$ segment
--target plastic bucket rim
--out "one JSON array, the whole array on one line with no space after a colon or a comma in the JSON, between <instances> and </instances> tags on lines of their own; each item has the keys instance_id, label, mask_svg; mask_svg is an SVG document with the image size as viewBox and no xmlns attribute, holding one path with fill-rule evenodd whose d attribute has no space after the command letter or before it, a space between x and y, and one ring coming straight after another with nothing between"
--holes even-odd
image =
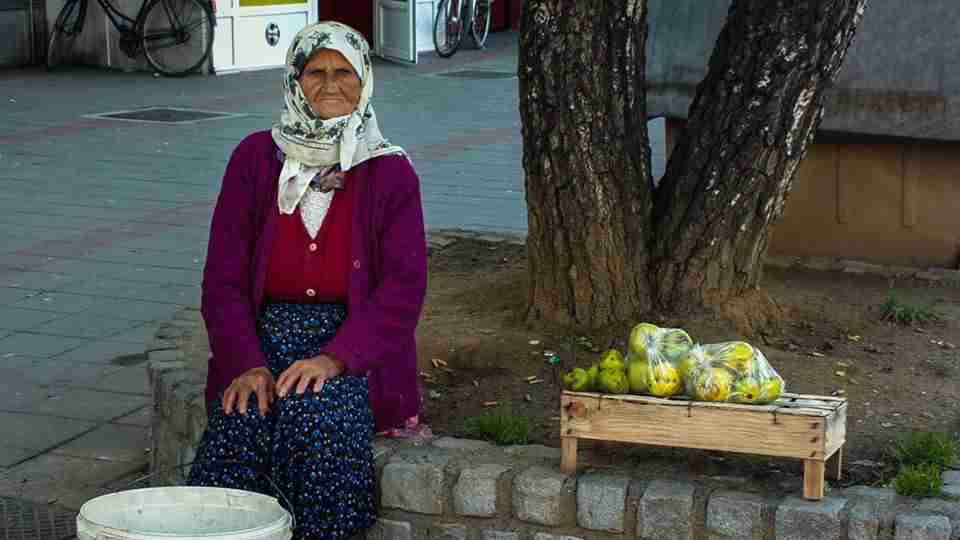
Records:
<instances>
[{"instance_id":1,"label":"plastic bucket rim","mask_svg":"<svg viewBox=\"0 0 960 540\"><path fill-rule=\"evenodd\" d=\"M239 538L276 532L285 528L292 528L292 518L289 512L279 504L278 499L260 493L230 488L223 488L207 486L166 486L134 489L121 491L102 495L89 500L82 505L77 515L78 532L82 525L97 528L113 536L122 535L131 540L147 540L158 537L169 538ZM120 529L98 522L86 516L85 511L89 511L89 505L104 500L132 493L155 492L165 490L177 490L186 489L197 491L209 490L213 491L230 492L258 498L266 498L276 502L281 511L281 517L268 525L213 533L202 533L186 535L182 534L158 532L150 532Z\"/></svg>"}]
</instances>

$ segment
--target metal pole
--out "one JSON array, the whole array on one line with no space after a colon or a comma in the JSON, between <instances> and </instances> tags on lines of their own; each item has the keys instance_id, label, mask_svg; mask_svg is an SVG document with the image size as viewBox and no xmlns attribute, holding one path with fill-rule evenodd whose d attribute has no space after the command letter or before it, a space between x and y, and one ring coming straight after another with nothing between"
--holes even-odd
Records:
<instances>
[{"instance_id":1,"label":"metal pole","mask_svg":"<svg viewBox=\"0 0 960 540\"><path fill-rule=\"evenodd\" d=\"M35 59L36 45L34 37L34 11L33 0L27 0L27 28L28 60L28 64L33 64Z\"/></svg>"}]
</instances>

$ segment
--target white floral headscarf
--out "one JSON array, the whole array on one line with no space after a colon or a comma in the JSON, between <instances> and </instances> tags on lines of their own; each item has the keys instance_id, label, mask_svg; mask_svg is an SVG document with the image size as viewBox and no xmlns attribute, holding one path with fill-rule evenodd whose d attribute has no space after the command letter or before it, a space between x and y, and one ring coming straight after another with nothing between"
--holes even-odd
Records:
<instances>
[{"instance_id":1,"label":"white floral headscarf","mask_svg":"<svg viewBox=\"0 0 960 540\"><path fill-rule=\"evenodd\" d=\"M295 36L287 53L283 85L285 105L280 121L272 130L273 139L286 156L286 161L295 160L301 167L329 167L338 165L342 172L358 164L378 156L404 153L403 149L388 142L379 130L374 110L370 102L373 91L373 78L369 46L361 34L348 26L337 22L322 22L304 28ZM361 80L362 87L358 107L350 115L324 120L315 115L299 84L299 78L312 54L321 49L337 50L348 60Z\"/></svg>"}]
</instances>

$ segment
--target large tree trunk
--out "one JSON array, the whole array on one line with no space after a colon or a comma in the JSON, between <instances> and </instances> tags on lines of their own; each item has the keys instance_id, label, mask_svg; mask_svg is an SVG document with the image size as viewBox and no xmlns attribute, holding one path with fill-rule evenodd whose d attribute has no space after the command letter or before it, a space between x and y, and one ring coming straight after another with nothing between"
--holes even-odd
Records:
<instances>
[{"instance_id":1,"label":"large tree trunk","mask_svg":"<svg viewBox=\"0 0 960 540\"><path fill-rule=\"evenodd\" d=\"M653 259L658 305L673 309L722 303L758 287L772 224L782 214L796 170L821 121L825 92L837 74L863 13L865 0L735 0L710 60L707 76L699 86L688 116L687 126L674 149L655 198Z\"/></svg>"},{"instance_id":2,"label":"large tree trunk","mask_svg":"<svg viewBox=\"0 0 960 540\"><path fill-rule=\"evenodd\" d=\"M758 287L771 226L783 210L795 172L819 124L826 90L837 73L863 13L865 0L733 0L727 20L691 107L687 127L674 149L665 176L654 193L650 184L644 89L645 0L528 0L524 6L519 69L529 227L528 246L531 279L528 317L598 329L655 309L674 311L719 306Z\"/></svg>"},{"instance_id":3,"label":"large tree trunk","mask_svg":"<svg viewBox=\"0 0 960 540\"><path fill-rule=\"evenodd\" d=\"M521 115L523 130L528 216L528 250L531 280L528 318L594 328L628 318L652 298L645 273L650 202L648 151L644 89L645 1L611 0L527 0L524 5L519 67Z\"/></svg>"}]
</instances>

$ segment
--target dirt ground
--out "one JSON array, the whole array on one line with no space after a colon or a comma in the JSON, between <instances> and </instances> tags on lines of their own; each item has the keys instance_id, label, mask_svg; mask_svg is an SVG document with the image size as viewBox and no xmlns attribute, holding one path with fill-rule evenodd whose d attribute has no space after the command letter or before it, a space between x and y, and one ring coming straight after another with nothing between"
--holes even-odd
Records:
<instances>
[{"instance_id":1,"label":"dirt ground","mask_svg":"<svg viewBox=\"0 0 960 540\"><path fill-rule=\"evenodd\" d=\"M960 429L960 289L911 280L894 282L879 276L808 270L769 268L763 286L786 314L780 333L770 336L743 336L716 320L676 320L652 322L684 328L702 344L743 338L760 347L785 380L787 392L846 396L849 400L844 484L881 484L894 469L886 452L893 440L912 429L957 433ZM464 419L497 408L531 418L535 427L532 442L559 447L559 399L561 370L593 362L600 347L615 345L622 350L629 328L623 327L621 343L585 344L578 336L532 328L521 321L526 295L525 248L514 244L460 240L431 254L428 298L418 332L420 370L431 377L420 377L425 402L423 418L436 434L464 436ZM798 475L800 463L711 453L705 463L715 474L769 477L771 472ZM932 306L942 316L941 321L914 326L898 326L882 321L880 307L893 289L903 302ZM614 463L620 455L645 456L676 466L686 466L688 452L607 444L594 449ZM559 367L546 362L550 352L561 358ZM545 382L529 385L528 376L536 376ZM447 365L434 366L432 359L440 359Z\"/></svg>"}]
</instances>

